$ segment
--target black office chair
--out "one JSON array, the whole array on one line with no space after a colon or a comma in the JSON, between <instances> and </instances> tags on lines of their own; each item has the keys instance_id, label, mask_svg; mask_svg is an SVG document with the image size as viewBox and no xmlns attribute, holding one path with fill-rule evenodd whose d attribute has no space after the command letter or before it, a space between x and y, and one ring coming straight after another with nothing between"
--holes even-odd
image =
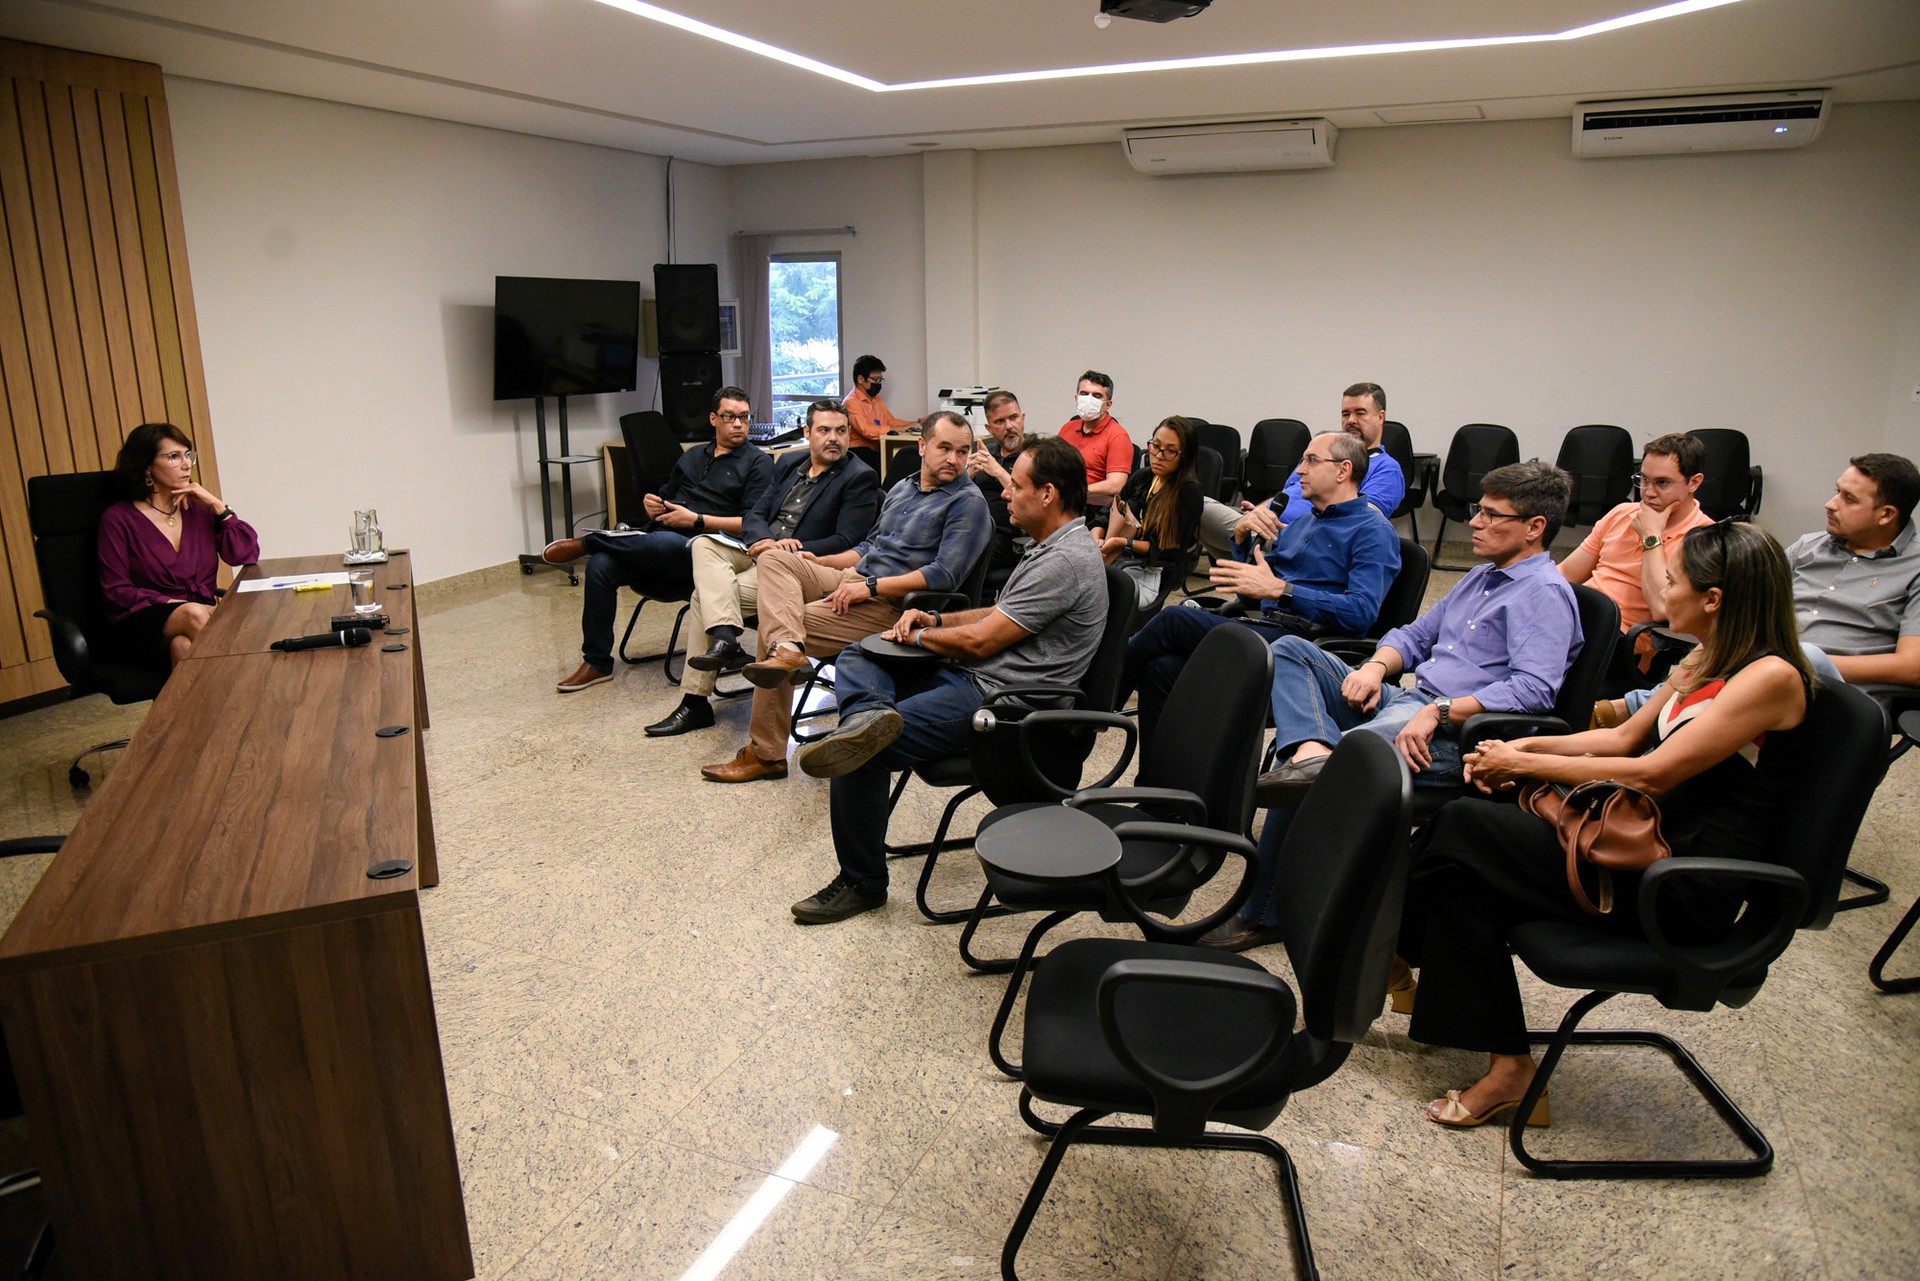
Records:
<instances>
[{"instance_id":1,"label":"black office chair","mask_svg":"<svg viewBox=\"0 0 1920 1281\"><path fill-rule=\"evenodd\" d=\"M894 452L887 468L882 488L887 491L903 481L916 480L922 468L922 453L916 444L903 444Z\"/></svg>"},{"instance_id":2,"label":"black office chair","mask_svg":"<svg viewBox=\"0 0 1920 1281\"><path fill-rule=\"evenodd\" d=\"M1749 521L1756 517L1761 507L1764 480L1762 467L1751 463L1749 442L1745 434L1737 429L1699 429L1688 432L1706 447L1704 477L1695 497L1702 509L1715 520L1732 519Z\"/></svg>"},{"instance_id":3,"label":"black office chair","mask_svg":"<svg viewBox=\"0 0 1920 1281\"><path fill-rule=\"evenodd\" d=\"M1408 771L1390 742L1362 733L1342 740L1301 809L1277 860L1275 891L1304 1026L1295 1031L1295 996L1287 984L1247 957L1190 946L1201 924L1173 928L1138 913L1132 919L1146 939L1079 939L1054 947L1034 976L1025 1018L1025 1074L1018 1108L1025 1123L1053 1140L1002 1249L1003 1276L1014 1279L1018 1252L1068 1148L1075 1143L1256 1152L1276 1163L1302 1277L1318 1278L1295 1167L1285 1148L1265 1134L1294 1094L1332 1077L1381 1011L1397 935L1407 870ZM1035 1100L1079 1109L1063 1123L1047 1122L1034 1112ZM1151 1118L1151 1128L1096 1124L1114 1113ZM1135 835L1160 835L1165 825L1149 824Z\"/></svg>"},{"instance_id":4,"label":"black office chair","mask_svg":"<svg viewBox=\"0 0 1920 1281\"><path fill-rule=\"evenodd\" d=\"M679 637L688 610L689 592L658 595L640 593L621 637L616 653L631 667L660 660L669 685L679 685L685 671L674 671L674 657L683 655ZM682 444L664 414L654 411L642 411L621 416L620 423L625 443L632 488L637 496L658 492L668 481L683 454ZM628 655L628 644L643 610L650 601L679 604L665 650L636 657ZM629 524L642 525L646 522L644 510ZM570 573L570 581L579 581Z\"/></svg>"},{"instance_id":5,"label":"black office chair","mask_svg":"<svg viewBox=\"0 0 1920 1281\"><path fill-rule=\"evenodd\" d=\"M1530 1031L1531 1041L1549 1046L1510 1127L1509 1140L1515 1157L1533 1173L1560 1178L1669 1178L1756 1177L1770 1170L1774 1153L1763 1134L1677 1040L1649 1030L1577 1031L1592 1009L1624 992L1651 996L1667 1009L1707 1012L1719 1005L1743 1007L1757 994L1771 965L1801 929L1823 929L1831 921L1850 847L1885 766L1885 722L1878 706L1861 691L1839 683L1819 687L1799 730L1769 735L1761 754L1787 753L1789 778L1818 778L1818 786L1800 788L1752 859L1677 858L1660 861L1643 875L1637 896L1643 936L1626 938L1585 921L1531 921L1511 927L1508 937L1515 953L1540 979L1559 987L1589 990L1570 1009L1555 1032ZM1672 1059L1752 1155L1742 1159L1581 1160L1540 1158L1525 1150L1524 1121L1544 1094L1568 1044L1635 1045L1657 1048ZM1688 881L1733 883L1747 899L1745 909L1726 941L1709 945L1670 944L1658 927L1658 905L1664 893L1681 892Z\"/></svg>"},{"instance_id":6,"label":"black office chair","mask_svg":"<svg viewBox=\"0 0 1920 1281\"><path fill-rule=\"evenodd\" d=\"M1196 463L1196 474L1200 482L1203 494L1209 496L1216 496L1224 484L1225 463L1221 453L1209 445L1201 444Z\"/></svg>"},{"instance_id":7,"label":"black office chair","mask_svg":"<svg viewBox=\"0 0 1920 1281\"><path fill-rule=\"evenodd\" d=\"M1381 444L1382 448L1400 467L1406 487L1404 498L1388 518L1396 520L1403 516L1409 519L1412 538L1416 543L1419 539L1417 520L1418 510L1426 502L1428 495L1425 476L1416 468L1415 453L1409 431L1404 424L1395 420L1385 420Z\"/></svg>"},{"instance_id":8,"label":"black office chair","mask_svg":"<svg viewBox=\"0 0 1920 1281\"><path fill-rule=\"evenodd\" d=\"M1469 565L1445 565L1437 561L1448 520L1463 524L1470 520L1469 508L1480 501L1482 481L1487 473L1520 460L1517 437L1507 427L1473 422L1456 430L1443 464L1439 490L1431 496L1442 518L1434 546L1435 567L1452 571L1471 569Z\"/></svg>"},{"instance_id":9,"label":"black office chair","mask_svg":"<svg viewBox=\"0 0 1920 1281\"><path fill-rule=\"evenodd\" d=\"M1259 503L1280 492L1284 487L1288 476L1296 469L1312 437L1311 431L1302 420L1280 418L1261 420L1254 425L1246 456L1243 484L1244 495L1248 500Z\"/></svg>"},{"instance_id":10,"label":"black office chair","mask_svg":"<svg viewBox=\"0 0 1920 1281\"><path fill-rule=\"evenodd\" d=\"M1920 991L1920 977L1886 978L1885 967L1920 920L1920 896L1914 902L1889 934L1869 964L1869 979L1882 993L1897 994ZM1905 707L1896 704L1898 740L1887 756L1889 767L1920 741L1920 700L1909 700ZM1835 910L1845 910L1844 902Z\"/></svg>"},{"instance_id":11,"label":"black office chair","mask_svg":"<svg viewBox=\"0 0 1920 1281\"><path fill-rule=\"evenodd\" d=\"M29 477L27 483L29 518L44 607L33 612L48 623L55 665L74 697L102 692L117 706L153 700L170 673L165 659L123 655L113 642L99 585L98 526L105 510L123 497L115 473L105 471ZM91 746L73 760L67 776L73 788L86 788L91 777L81 763L90 755L127 746L127 738Z\"/></svg>"},{"instance_id":12,"label":"black office chair","mask_svg":"<svg viewBox=\"0 0 1920 1281\"><path fill-rule=\"evenodd\" d=\"M1416 541L1404 537L1400 539L1401 565L1382 598L1379 610L1367 635L1358 637L1331 632L1314 636L1315 643L1354 664L1363 661L1378 649L1379 638L1395 628L1406 625L1419 616L1430 583L1431 559L1425 548Z\"/></svg>"},{"instance_id":13,"label":"black office chair","mask_svg":"<svg viewBox=\"0 0 1920 1281\"><path fill-rule=\"evenodd\" d=\"M0 1031L0 1120L22 1116L23 1106L4 1031ZM30 1281L43 1275L54 1248L54 1237L51 1223L43 1221L17 1274L21 1281ZM30 855L58 853L64 841L62 836L40 836L0 840L0 859ZM40 1185L41 1179L37 1169L27 1169L0 1178L0 1199L17 1195Z\"/></svg>"},{"instance_id":14,"label":"black office chair","mask_svg":"<svg viewBox=\"0 0 1920 1281\"><path fill-rule=\"evenodd\" d=\"M1198 439L1202 446L1215 452L1221 460L1221 470L1217 483L1207 488L1207 495L1230 505L1235 501L1241 487L1245 462L1245 453L1238 430L1231 426L1195 419L1198 426Z\"/></svg>"},{"instance_id":15,"label":"black office chair","mask_svg":"<svg viewBox=\"0 0 1920 1281\"><path fill-rule=\"evenodd\" d=\"M1565 525L1592 525L1629 496L1637 463L1630 434L1618 426L1596 424L1573 427L1564 437L1555 464L1574 478L1573 491Z\"/></svg>"},{"instance_id":16,"label":"black office chair","mask_svg":"<svg viewBox=\"0 0 1920 1281\"><path fill-rule=\"evenodd\" d=\"M1259 738L1265 724L1273 658L1265 640L1249 628L1219 627L1207 633L1175 683L1132 787L1053 790L1056 797L1116 828L1129 822L1183 820L1217 832L1244 833L1251 817ZM1232 846L1195 837L1197 843L1156 837L1124 841L1119 876L1128 901L1116 901L1106 880L1035 882L985 867L987 883L959 941L962 959L977 971L1013 973L990 1039L994 1061L1012 1077L1020 1072L1000 1051L1001 1035L1041 939L1058 924L1083 911L1097 911L1103 920L1124 922L1143 911L1171 918L1184 909L1193 891L1210 880ZM1030 929L1017 959L980 958L972 949L973 937L995 903L1011 911L1048 913ZM1129 746L1138 739L1136 723L1118 715L1065 711L1033 714L1033 733L1044 727L1121 727ZM981 831L1026 807L998 808L981 823Z\"/></svg>"},{"instance_id":17,"label":"black office chair","mask_svg":"<svg viewBox=\"0 0 1920 1281\"><path fill-rule=\"evenodd\" d=\"M1053 730L1021 750L1021 722L1029 699L1065 700L1071 708L1104 713L1115 712L1134 602L1133 582L1111 565L1105 571L1109 602L1101 640L1077 687L1020 686L994 692L983 704L988 717L964 754L924 762L901 774L889 797L889 815L896 809L909 780L916 777L929 786L961 789L945 804L931 841L885 847L889 859L925 856L916 890L916 904L924 917L935 923L955 923L967 919L969 908L939 909L929 903L929 887L940 852L971 847L974 837L948 838L959 805L982 792L996 808L1025 801L1041 801L1079 789L1082 768L1095 740L1094 733ZM1110 786L1131 760L1127 757L1094 786Z\"/></svg>"}]
</instances>

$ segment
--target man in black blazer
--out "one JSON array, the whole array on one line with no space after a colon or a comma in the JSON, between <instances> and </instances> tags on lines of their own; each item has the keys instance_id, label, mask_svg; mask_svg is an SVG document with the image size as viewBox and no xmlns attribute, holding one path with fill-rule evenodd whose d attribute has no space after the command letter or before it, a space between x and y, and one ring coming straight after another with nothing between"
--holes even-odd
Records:
<instances>
[{"instance_id":1,"label":"man in black blazer","mask_svg":"<svg viewBox=\"0 0 1920 1281\"><path fill-rule=\"evenodd\" d=\"M808 405L805 454L795 450L778 460L772 482L756 505L744 515L739 537L701 537L692 541L694 592L689 602L688 636L710 638L708 650L688 657L681 702L667 717L643 729L648 736L664 738L715 724L710 699L717 675L753 662L753 652L739 644L745 614L753 611L757 597L757 557L774 546L822 557L847 550L864 538L876 520L880 493L870 467L849 452L849 418L843 404L827 398Z\"/></svg>"}]
</instances>

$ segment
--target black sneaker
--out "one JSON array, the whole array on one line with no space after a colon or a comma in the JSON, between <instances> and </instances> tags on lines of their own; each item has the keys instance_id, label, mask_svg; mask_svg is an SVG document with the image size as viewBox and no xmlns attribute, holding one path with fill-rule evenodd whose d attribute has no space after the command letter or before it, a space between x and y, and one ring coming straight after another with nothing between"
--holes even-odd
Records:
<instances>
[{"instance_id":1,"label":"black sneaker","mask_svg":"<svg viewBox=\"0 0 1920 1281\"><path fill-rule=\"evenodd\" d=\"M904 720L895 709L879 708L855 713L843 720L835 731L826 737L803 746L795 758L803 773L815 778L833 778L854 772L898 739L904 728Z\"/></svg>"},{"instance_id":2,"label":"black sneaker","mask_svg":"<svg viewBox=\"0 0 1920 1281\"><path fill-rule=\"evenodd\" d=\"M816 894L793 904L791 910L796 922L802 924L820 924L837 922L883 906L887 898L887 891L870 892L859 889L843 872Z\"/></svg>"}]
</instances>

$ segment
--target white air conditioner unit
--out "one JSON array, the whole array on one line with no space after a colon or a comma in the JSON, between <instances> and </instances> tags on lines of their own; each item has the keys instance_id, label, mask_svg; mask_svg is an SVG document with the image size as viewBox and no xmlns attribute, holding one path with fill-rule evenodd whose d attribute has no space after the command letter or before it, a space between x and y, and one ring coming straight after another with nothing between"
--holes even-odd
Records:
<instances>
[{"instance_id":1,"label":"white air conditioner unit","mask_svg":"<svg viewBox=\"0 0 1920 1281\"><path fill-rule=\"evenodd\" d=\"M1583 158L1800 147L1820 136L1828 110L1827 90L1803 89L1761 93L1577 104L1572 121L1572 154Z\"/></svg>"},{"instance_id":2,"label":"white air conditioner unit","mask_svg":"<svg viewBox=\"0 0 1920 1281\"><path fill-rule=\"evenodd\" d=\"M1333 166L1336 128L1325 119L1284 120L1197 125L1125 130L1123 145L1130 164L1140 172L1152 175L1321 168Z\"/></svg>"}]
</instances>

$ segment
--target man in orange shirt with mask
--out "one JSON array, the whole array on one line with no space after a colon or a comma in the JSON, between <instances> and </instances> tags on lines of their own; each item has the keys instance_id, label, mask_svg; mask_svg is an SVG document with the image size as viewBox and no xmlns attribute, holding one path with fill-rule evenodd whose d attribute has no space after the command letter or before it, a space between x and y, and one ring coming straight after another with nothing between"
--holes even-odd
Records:
<instances>
[{"instance_id":1,"label":"man in orange shirt with mask","mask_svg":"<svg viewBox=\"0 0 1920 1281\"><path fill-rule=\"evenodd\" d=\"M870 354L858 357L853 366L854 391L845 398L852 434L851 453L865 461L878 478L884 479L880 450L882 438L890 432L917 432L919 425L916 421L896 418L880 394L884 381L885 365L878 357Z\"/></svg>"}]
</instances>

